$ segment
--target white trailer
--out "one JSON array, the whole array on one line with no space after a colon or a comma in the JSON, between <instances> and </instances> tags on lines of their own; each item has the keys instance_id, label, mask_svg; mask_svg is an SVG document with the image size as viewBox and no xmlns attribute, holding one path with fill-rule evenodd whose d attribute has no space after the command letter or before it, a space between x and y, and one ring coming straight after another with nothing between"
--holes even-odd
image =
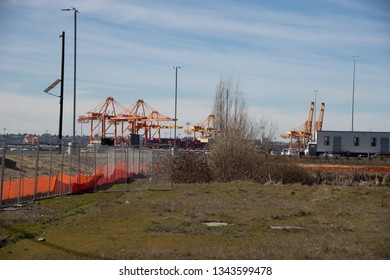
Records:
<instances>
[{"instance_id":1,"label":"white trailer","mask_svg":"<svg viewBox=\"0 0 390 280\"><path fill-rule=\"evenodd\" d=\"M356 156L360 155L389 154L390 150L389 144L390 142L390 132L374 132L352 131L327 131L323 130L317 132L317 146L316 153L319 154L325 154L323 153L346 155Z\"/></svg>"}]
</instances>

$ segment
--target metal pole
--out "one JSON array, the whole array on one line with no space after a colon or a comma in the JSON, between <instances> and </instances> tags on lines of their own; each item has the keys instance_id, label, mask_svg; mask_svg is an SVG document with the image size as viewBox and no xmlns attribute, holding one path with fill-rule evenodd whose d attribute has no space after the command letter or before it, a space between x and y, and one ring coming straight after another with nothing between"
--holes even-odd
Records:
<instances>
[{"instance_id":1,"label":"metal pole","mask_svg":"<svg viewBox=\"0 0 390 280\"><path fill-rule=\"evenodd\" d=\"M64 153L61 153L61 168L60 183L60 189L59 196L63 195L62 194L63 181L64 169ZM62 146L62 143L61 144Z\"/></svg>"},{"instance_id":2,"label":"metal pole","mask_svg":"<svg viewBox=\"0 0 390 280\"><path fill-rule=\"evenodd\" d=\"M76 60L77 54L77 13L79 13L77 9L73 7L66 9L62 9L62 11L74 11L74 91L73 110L73 124L72 143L72 148L75 143L76 120L76 66L77 58Z\"/></svg>"},{"instance_id":3,"label":"metal pole","mask_svg":"<svg viewBox=\"0 0 390 280\"><path fill-rule=\"evenodd\" d=\"M78 12L75 8L74 11L74 94L73 113L73 131L72 142L75 142L75 137L76 125L75 120L76 122L76 60L77 54L76 56L77 48L77 14Z\"/></svg>"},{"instance_id":4,"label":"metal pole","mask_svg":"<svg viewBox=\"0 0 390 280\"><path fill-rule=\"evenodd\" d=\"M190 122L186 122L187 130L186 145L187 151L188 149L188 143L189 133L188 133Z\"/></svg>"},{"instance_id":5,"label":"metal pole","mask_svg":"<svg viewBox=\"0 0 390 280\"><path fill-rule=\"evenodd\" d=\"M52 179L53 175L52 177L52 168L53 158L51 137L50 138L50 144L49 142L50 148L50 155L49 172L48 189L48 196L50 196L50 192Z\"/></svg>"},{"instance_id":6,"label":"metal pole","mask_svg":"<svg viewBox=\"0 0 390 280\"><path fill-rule=\"evenodd\" d=\"M1 167L0 172L1 170L0 183L0 206L2 206L2 201L3 197L2 196L3 192L3 188L5 175L5 163L6 149L5 140L4 138L2 154L1 159Z\"/></svg>"},{"instance_id":7,"label":"metal pole","mask_svg":"<svg viewBox=\"0 0 390 280\"><path fill-rule=\"evenodd\" d=\"M65 33L63 30L62 35L59 36L62 37L62 50L61 69L61 81L60 100L60 111L59 130L58 138L59 142L59 152L61 155L62 151L62 135L63 115L63 106L64 86L64 75L65 47Z\"/></svg>"},{"instance_id":8,"label":"metal pole","mask_svg":"<svg viewBox=\"0 0 390 280\"><path fill-rule=\"evenodd\" d=\"M97 149L95 144L94 147L94 191L95 191L99 190L97 188Z\"/></svg>"},{"instance_id":9,"label":"metal pole","mask_svg":"<svg viewBox=\"0 0 390 280\"><path fill-rule=\"evenodd\" d=\"M22 184L23 178L23 162L24 152L24 148L25 146L23 142L22 148L20 162L20 169L19 178L18 195L18 203L20 203L20 196Z\"/></svg>"},{"instance_id":10,"label":"metal pole","mask_svg":"<svg viewBox=\"0 0 390 280\"><path fill-rule=\"evenodd\" d=\"M225 127L226 131L225 133L227 132L228 128L228 117L229 111L228 113L229 107L229 101L228 103L229 95L229 89L226 89L226 112L225 110L226 114Z\"/></svg>"},{"instance_id":11,"label":"metal pole","mask_svg":"<svg viewBox=\"0 0 390 280\"><path fill-rule=\"evenodd\" d=\"M360 56L352 56L353 60L354 60L353 75L353 83L352 100L352 131L354 131L354 99L355 83L355 75L356 59L360 58L358 57Z\"/></svg>"},{"instance_id":12,"label":"metal pole","mask_svg":"<svg viewBox=\"0 0 390 280\"><path fill-rule=\"evenodd\" d=\"M182 68L179 66L175 66L173 67L175 70L175 109L174 126L174 149L176 149L176 135L177 117L177 85L178 69Z\"/></svg>"},{"instance_id":13,"label":"metal pole","mask_svg":"<svg viewBox=\"0 0 390 280\"><path fill-rule=\"evenodd\" d=\"M35 203L36 198L38 183L39 167L39 145L38 145L34 147L36 148L36 153L35 170L35 176L34 187L33 200Z\"/></svg>"}]
</instances>

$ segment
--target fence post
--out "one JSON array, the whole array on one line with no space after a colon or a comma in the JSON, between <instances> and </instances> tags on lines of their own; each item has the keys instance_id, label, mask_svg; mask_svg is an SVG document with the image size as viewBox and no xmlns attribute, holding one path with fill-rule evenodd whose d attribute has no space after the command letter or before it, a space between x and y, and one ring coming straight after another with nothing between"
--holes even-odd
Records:
<instances>
[{"instance_id":1,"label":"fence post","mask_svg":"<svg viewBox=\"0 0 390 280\"><path fill-rule=\"evenodd\" d=\"M63 181L64 165L64 145L62 141L61 142L60 144L61 148L61 170L60 183L60 187L59 196L63 195L62 194Z\"/></svg>"},{"instance_id":2,"label":"fence post","mask_svg":"<svg viewBox=\"0 0 390 280\"><path fill-rule=\"evenodd\" d=\"M71 148L70 143L68 143L68 149L69 153L68 151L69 161L69 180L68 189L66 193L69 194L71 191L73 186L72 179L72 162L73 164L72 157L72 152L69 152L75 148Z\"/></svg>"},{"instance_id":3,"label":"fence post","mask_svg":"<svg viewBox=\"0 0 390 280\"><path fill-rule=\"evenodd\" d=\"M116 165L117 161L116 157L117 157L116 153L116 149L115 146L110 146L113 148L114 154L114 162L113 164L114 166L112 170L113 170L114 177L114 181L118 180L117 179L117 174Z\"/></svg>"},{"instance_id":4,"label":"fence post","mask_svg":"<svg viewBox=\"0 0 390 280\"><path fill-rule=\"evenodd\" d=\"M143 175L143 171L141 171L141 145L140 148L138 150L138 173Z\"/></svg>"},{"instance_id":5,"label":"fence post","mask_svg":"<svg viewBox=\"0 0 390 280\"><path fill-rule=\"evenodd\" d=\"M125 161L126 177L125 182L126 184L129 183L130 172L129 169L129 149L127 146L125 150L126 151L125 154Z\"/></svg>"},{"instance_id":6,"label":"fence post","mask_svg":"<svg viewBox=\"0 0 390 280\"><path fill-rule=\"evenodd\" d=\"M132 157L132 171L135 175L136 174L135 165L135 156L134 147L131 147Z\"/></svg>"},{"instance_id":7,"label":"fence post","mask_svg":"<svg viewBox=\"0 0 390 280\"><path fill-rule=\"evenodd\" d=\"M34 187L33 202L35 202L36 198L36 194L38 181L39 165L39 145L37 145L36 148L36 155L35 172L35 176Z\"/></svg>"},{"instance_id":8,"label":"fence post","mask_svg":"<svg viewBox=\"0 0 390 280\"><path fill-rule=\"evenodd\" d=\"M22 146L20 161L20 167L19 178L18 195L18 203L20 203L20 195L22 186L23 178L23 166L24 150L24 143Z\"/></svg>"},{"instance_id":9,"label":"fence post","mask_svg":"<svg viewBox=\"0 0 390 280\"><path fill-rule=\"evenodd\" d=\"M106 150L106 171L107 173L106 172L107 184L109 181L109 153L108 146L105 146Z\"/></svg>"},{"instance_id":10,"label":"fence post","mask_svg":"<svg viewBox=\"0 0 390 280\"><path fill-rule=\"evenodd\" d=\"M174 159L174 155L173 157L172 153L168 153L169 161L169 165L170 163L169 168L169 190L172 190L172 175L173 171Z\"/></svg>"},{"instance_id":11,"label":"fence post","mask_svg":"<svg viewBox=\"0 0 390 280\"><path fill-rule=\"evenodd\" d=\"M3 147L1 161L1 168L0 187L0 206L2 206L2 202L3 186L4 179L5 173L5 165L6 147L5 142L4 140Z\"/></svg>"},{"instance_id":12,"label":"fence post","mask_svg":"<svg viewBox=\"0 0 390 280\"><path fill-rule=\"evenodd\" d=\"M77 183L80 184L80 180L81 168L81 154L80 156L81 152L81 142L77 148L78 149L77 156Z\"/></svg>"},{"instance_id":13,"label":"fence post","mask_svg":"<svg viewBox=\"0 0 390 280\"><path fill-rule=\"evenodd\" d=\"M49 171L48 188L48 194L46 195L50 196L50 192L52 177L52 169L53 157L52 148L51 137L50 140L50 156Z\"/></svg>"},{"instance_id":14,"label":"fence post","mask_svg":"<svg viewBox=\"0 0 390 280\"><path fill-rule=\"evenodd\" d=\"M97 185L97 146L98 145L94 144L94 176L95 174L94 179L94 186L96 192L98 190Z\"/></svg>"}]
</instances>

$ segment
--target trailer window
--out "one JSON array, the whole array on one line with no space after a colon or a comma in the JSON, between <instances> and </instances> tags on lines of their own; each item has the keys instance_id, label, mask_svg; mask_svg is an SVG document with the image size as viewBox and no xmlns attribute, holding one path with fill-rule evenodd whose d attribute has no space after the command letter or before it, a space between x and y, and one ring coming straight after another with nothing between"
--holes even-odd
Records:
<instances>
[{"instance_id":1,"label":"trailer window","mask_svg":"<svg viewBox=\"0 0 390 280\"><path fill-rule=\"evenodd\" d=\"M359 146L359 137L355 137L354 136L353 141L354 146Z\"/></svg>"},{"instance_id":2,"label":"trailer window","mask_svg":"<svg viewBox=\"0 0 390 280\"><path fill-rule=\"evenodd\" d=\"M376 147L377 145L377 138L373 137L375 138L371 138L371 147Z\"/></svg>"},{"instance_id":3,"label":"trailer window","mask_svg":"<svg viewBox=\"0 0 390 280\"><path fill-rule=\"evenodd\" d=\"M329 136L325 136L324 139L324 144L325 146L329 146L330 144L330 137Z\"/></svg>"}]
</instances>

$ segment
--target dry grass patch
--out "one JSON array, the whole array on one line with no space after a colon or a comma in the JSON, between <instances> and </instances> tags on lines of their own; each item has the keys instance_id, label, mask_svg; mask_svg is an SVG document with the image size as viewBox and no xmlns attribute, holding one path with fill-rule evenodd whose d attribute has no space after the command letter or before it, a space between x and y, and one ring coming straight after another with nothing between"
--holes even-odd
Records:
<instances>
[{"instance_id":1,"label":"dry grass patch","mask_svg":"<svg viewBox=\"0 0 390 280\"><path fill-rule=\"evenodd\" d=\"M175 185L172 191L136 191L125 193L98 193L48 200L29 206L28 210L0 211L0 236L8 236L1 242L0 259L222 259L390 259L390 222L390 189L383 187L354 187L286 185L264 185L248 182L235 182L222 184L191 184ZM299 230L274 230L271 226L294 226L304 228ZM224 222L229 225L217 227L207 227L203 222ZM37 243L34 239L46 231L46 241ZM24 232L30 233L14 239L10 237Z\"/></svg>"}]
</instances>

